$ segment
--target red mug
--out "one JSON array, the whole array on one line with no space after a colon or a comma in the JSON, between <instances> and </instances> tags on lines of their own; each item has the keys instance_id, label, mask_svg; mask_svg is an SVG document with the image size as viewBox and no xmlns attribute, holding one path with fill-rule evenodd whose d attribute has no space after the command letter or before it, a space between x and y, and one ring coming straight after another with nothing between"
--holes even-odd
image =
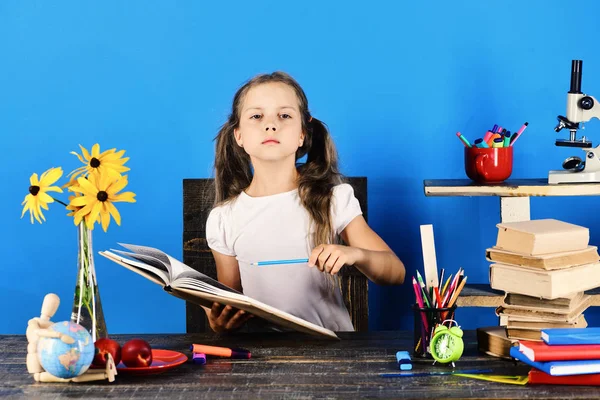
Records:
<instances>
[{"instance_id":1,"label":"red mug","mask_svg":"<svg viewBox=\"0 0 600 400\"><path fill-rule=\"evenodd\" d=\"M464 149L465 170L468 177L473 180L480 183L499 183L509 178L512 172L513 158L513 147L485 148L474 147Z\"/></svg>"}]
</instances>

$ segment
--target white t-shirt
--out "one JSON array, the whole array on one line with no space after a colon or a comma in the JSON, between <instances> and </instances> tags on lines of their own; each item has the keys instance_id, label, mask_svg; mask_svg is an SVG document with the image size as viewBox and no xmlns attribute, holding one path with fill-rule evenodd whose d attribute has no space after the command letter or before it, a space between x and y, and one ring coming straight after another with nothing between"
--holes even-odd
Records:
<instances>
[{"instance_id":1,"label":"white t-shirt","mask_svg":"<svg viewBox=\"0 0 600 400\"><path fill-rule=\"evenodd\" d=\"M207 220L206 237L209 248L226 255L233 256L238 260L243 291L248 296L301 318L334 331L354 331L353 326L338 286L329 275L314 268L309 268L307 263L264 266L254 266L249 263L261 261L308 258L312 250L309 239L309 214L300 201L297 189L291 191L264 197L250 197L244 191L235 199L212 210ZM354 218L362 214L358 200L354 196L353 188L348 183L334 186L332 202L332 220L335 231L338 236Z\"/></svg>"}]
</instances>

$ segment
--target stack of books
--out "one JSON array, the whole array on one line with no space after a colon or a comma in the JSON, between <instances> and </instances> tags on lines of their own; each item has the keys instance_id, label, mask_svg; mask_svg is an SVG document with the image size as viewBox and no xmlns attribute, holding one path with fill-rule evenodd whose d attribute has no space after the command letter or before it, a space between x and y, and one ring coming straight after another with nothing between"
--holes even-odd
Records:
<instances>
[{"instance_id":1,"label":"stack of books","mask_svg":"<svg viewBox=\"0 0 600 400\"><path fill-rule=\"evenodd\" d=\"M587 324L583 312L591 305L591 297L583 292L600 286L600 258L597 247L589 245L589 229L584 227L553 219L536 220L497 224L498 234L496 245L486 250L486 258L492 262L490 269L490 284L492 288L505 292L504 302L496 311L508 339L541 341L541 330L551 328L585 328Z\"/></svg>"},{"instance_id":2,"label":"stack of books","mask_svg":"<svg viewBox=\"0 0 600 400\"><path fill-rule=\"evenodd\" d=\"M587 328L583 329L542 329L542 342L520 341L518 345L511 347L510 352L511 356L531 366L528 383L534 384L585 385L600 385L600 328Z\"/></svg>"}]
</instances>

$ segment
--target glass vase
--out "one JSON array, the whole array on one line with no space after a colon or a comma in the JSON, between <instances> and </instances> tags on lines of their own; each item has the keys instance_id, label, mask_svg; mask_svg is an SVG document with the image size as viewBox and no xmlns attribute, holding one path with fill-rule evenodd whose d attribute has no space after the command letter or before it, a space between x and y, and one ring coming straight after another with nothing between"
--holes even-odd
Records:
<instances>
[{"instance_id":1,"label":"glass vase","mask_svg":"<svg viewBox=\"0 0 600 400\"><path fill-rule=\"evenodd\" d=\"M71 319L71 321L79 324L88 330L91 335L94 342L98 339L108 337L108 334L105 321L100 298L99 290L96 278L92 240L92 231L86 227L84 220L78 226L78 270Z\"/></svg>"}]
</instances>

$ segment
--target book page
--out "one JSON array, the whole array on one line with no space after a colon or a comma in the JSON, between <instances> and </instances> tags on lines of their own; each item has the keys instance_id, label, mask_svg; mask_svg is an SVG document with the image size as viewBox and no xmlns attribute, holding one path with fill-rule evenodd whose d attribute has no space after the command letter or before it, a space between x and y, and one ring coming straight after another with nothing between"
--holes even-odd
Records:
<instances>
[{"instance_id":1,"label":"book page","mask_svg":"<svg viewBox=\"0 0 600 400\"><path fill-rule=\"evenodd\" d=\"M148 255L129 252L113 249L110 250L113 252L131 258L165 272L167 274L168 278L167 282L171 282L173 280L173 276L169 265L165 265L163 262L156 258Z\"/></svg>"},{"instance_id":2,"label":"book page","mask_svg":"<svg viewBox=\"0 0 600 400\"><path fill-rule=\"evenodd\" d=\"M248 297L216 281L219 285L219 287L211 283L213 282L208 282L202 277L197 278L195 277L179 277L171 283L171 287L182 288L186 288L201 291L219 296L248 301Z\"/></svg>"},{"instance_id":3,"label":"book page","mask_svg":"<svg viewBox=\"0 0 600 400\"><path fill-rule=\"evenodd\" d=\"M163 252L157 249L150 247L130 244L118 243L120 245L135 253L140 254L147 255L155 258L161 261L165 265L171 265L168 256Z\"/></svg>"},{"instance_id":4,"label":"book page","mask_svg":"<svg viewBox=\"0 0 600 400\"><path fill-rule=\"evenodd\" d=\"M240 292L200 272L195 270L176 259L168 255L167 256L171 263L173 270L174 275L176 279L189 277L213 286L224 291L241 294Z\"/></svg>"},{"instance_id":5,"label":"book page","mask_svg":"<svg viewBox=\"0 0 600 400\"><path fill-rule=\"evenodd\" d=\"M214 279L184 264L175 258L162 251L152 247L137 245L119 243L119 244L135 253L145 260L139 260L144 261L149 257L158 261L164 265L168 269L171 279L167 282L171 283L177 280L177 279L186 277L196 279L214 287L229 292L242 294L234 289L229 287Z\"/></svg>"},{"instance_id":6,"label":"book page","mask_svg":"<svg viewBox=\"0 0 600 400\"><path fill-rule=\"evenodd\" d=\"M109 251L101 251L99 254L133 271L162 286L169 284L169 277L165 272L159 269L141 262L122 257Z\"/></svg>"}]
</instances>

